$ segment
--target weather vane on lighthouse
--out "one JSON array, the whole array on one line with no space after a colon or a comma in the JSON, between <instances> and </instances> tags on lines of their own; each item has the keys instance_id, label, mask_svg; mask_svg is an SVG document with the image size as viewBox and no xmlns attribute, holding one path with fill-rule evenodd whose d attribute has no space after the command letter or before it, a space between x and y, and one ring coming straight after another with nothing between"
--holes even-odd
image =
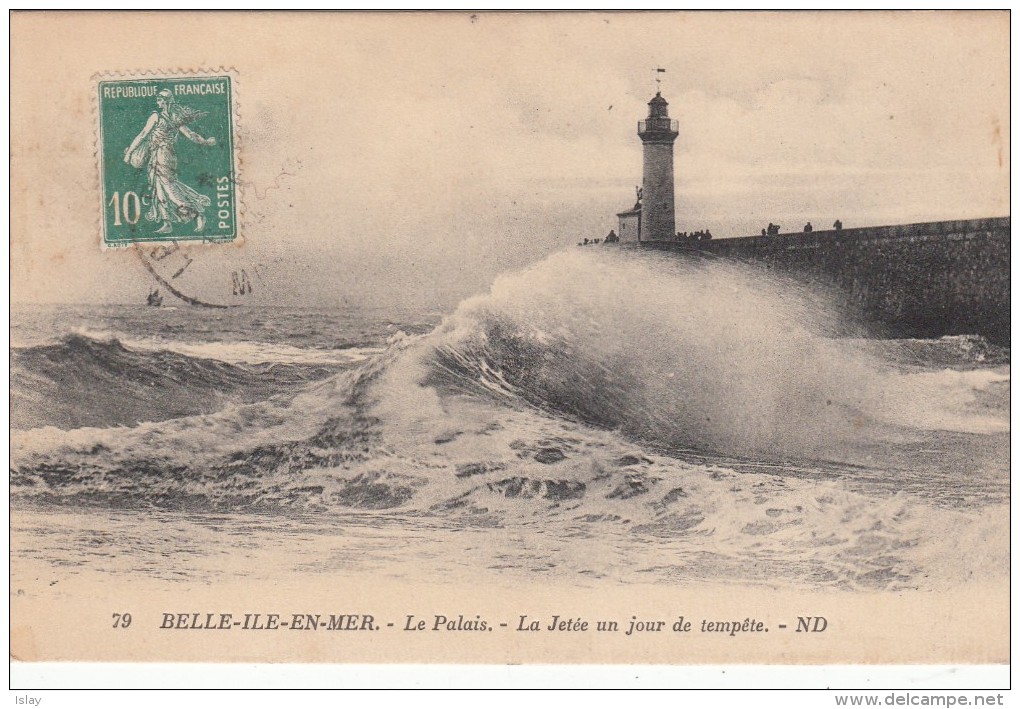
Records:
<instances>
[{"instance_id":1,"label":"weather vane on lighthouse","mask_svg":"<svg viewBox=\"0 0 1020 709\"><path fill-rule=\"evenodd\" d=\"M666 73L666 69L661 67L656 67L655 74L656 92L661 94L661 79L660 74Z\"/></svg>"}]
</instances>

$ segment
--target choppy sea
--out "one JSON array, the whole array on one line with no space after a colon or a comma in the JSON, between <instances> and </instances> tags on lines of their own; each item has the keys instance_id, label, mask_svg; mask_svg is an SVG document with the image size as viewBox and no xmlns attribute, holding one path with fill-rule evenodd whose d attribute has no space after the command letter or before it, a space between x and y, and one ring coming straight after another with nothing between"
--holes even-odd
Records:
<instances>
[{"instance_id":1,"label":"choppy sea","mask_svg":"<svg viewBox=\"0 0 1020 709\"><path fill-rule=\"evenodd\" d=\"M445 313L243 307L221 310L135 306L19 306L12 312L11 467L13 582L21 559L42 563L55 580L84 572L208 583L227 574L266 579L317 573L407 575L423 570L442 578L547 578L566 584L714 584L870 590L949 588L977 580L1004 581L1009 575L1009 351L968 334L933 340L880 340L847 335L841 315L816 292L736 264L577 249L496 279L490 290Z\"/></svg>"}]
</instances>

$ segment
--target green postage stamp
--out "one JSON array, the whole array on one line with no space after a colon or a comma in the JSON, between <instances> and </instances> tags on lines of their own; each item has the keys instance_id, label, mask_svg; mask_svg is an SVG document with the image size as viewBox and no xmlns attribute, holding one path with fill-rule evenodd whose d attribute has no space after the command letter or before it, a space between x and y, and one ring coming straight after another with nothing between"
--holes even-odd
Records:
<instances>
[{"instance_id":1,"label":"green postage stamp","mask_svg":"<svg viewBox=\"0 0 1020 709\"><path fill-rule=\"evenodd\" d=\"M128 245L139 242L190 241L229 242L239 239L236 146L235 75L230 71L173 75L146 75L135 78L97 77L98 139L103 244L108 247Z\"/></svg>"}]
</instances>

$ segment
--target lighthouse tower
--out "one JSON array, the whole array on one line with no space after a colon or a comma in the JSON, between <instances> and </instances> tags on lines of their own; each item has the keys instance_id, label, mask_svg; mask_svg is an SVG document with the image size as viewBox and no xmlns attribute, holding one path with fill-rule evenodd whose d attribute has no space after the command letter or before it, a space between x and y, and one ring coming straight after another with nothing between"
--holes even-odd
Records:
<instances>
[{"instance_id":1,"label":"lighthouse tower","mask_svg":"<svg viewBox=\"0 0 1020 709\"><path fill-rule=\"evenodd\" d=\"M673 145L678 135L678 122L669 118L667 101L657 92L648 104L649 108L648 118L638 122L638 134L643 144L644 156L640 227L640 240L673 240L675 233L674 178L673 173Z\"/></svg>"}]
</instances>

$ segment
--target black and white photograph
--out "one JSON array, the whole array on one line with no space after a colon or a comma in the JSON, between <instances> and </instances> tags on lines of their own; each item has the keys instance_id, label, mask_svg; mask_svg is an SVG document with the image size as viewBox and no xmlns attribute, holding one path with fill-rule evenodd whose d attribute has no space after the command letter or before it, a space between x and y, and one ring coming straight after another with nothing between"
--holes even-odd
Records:
<instances>
[{"instance_id":1,"label":"black and white photograph","mask_svg":"<svg viewBox=\"0 0 1020 709\"><path fill-rule=\"evenodd\" d=\"M10 624L12 661L541 664L1006 665L1009 661L1010 515L1010 40L1008 12L14 13L11 17Z\"/></svg>"}]
</instances>

